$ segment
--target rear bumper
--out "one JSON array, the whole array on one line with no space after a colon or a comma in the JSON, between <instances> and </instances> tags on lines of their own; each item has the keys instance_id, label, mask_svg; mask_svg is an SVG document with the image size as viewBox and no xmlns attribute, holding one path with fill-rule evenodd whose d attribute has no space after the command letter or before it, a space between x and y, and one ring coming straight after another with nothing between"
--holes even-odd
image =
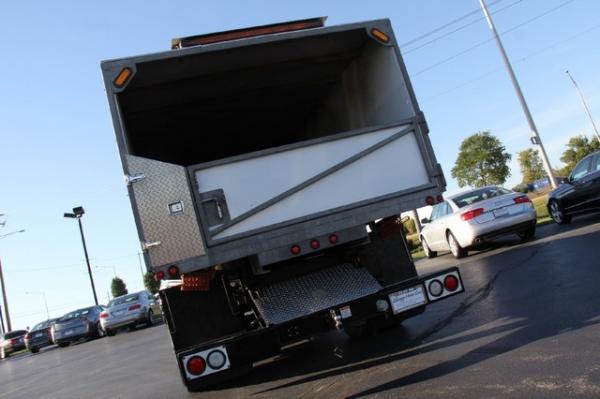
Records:
<instances>
[{"instance_id":1,"label":"rear bumper","mask_svg":"<svg viewBox=\"0 0 600 399\"><path fill-rule=\"evenodd\" d=\"M483 223L478 223L474 220L467 224L463 224L458 231L453 231L456 239L463 248L467 248L480 243L484 241L499 237L504 235L516 233L524 230L536 224L536 214L534 208L532 207L517 214Z\"/></svg>"},{"instance_id":2,"label":"rear bumper","mask_svg":"<svg viewBox=\"0 0 600 399\"><path fill-rule=\"evenodd\" d=\"M146 314L145 311L141 311L138 313L130 314L117 318L113 318L105 319L101 320L101 325L103 329L114 329L137 324L144 322L146 318Z\"/></svg>"},{"instance_id":3,"label":"rear bumper","mask_svg":"<svg viewBox=\"0 0 600 399\"><path fill-rule=\"evenodd\" d=\"M176 353L183 382L191 390L196 390L228 379L239 374L242 370L246 370L255 362L277 355L283 346L297 342L319 333L349 325L360 324L372 319L379 319L388 322L397 322L423 313L429 304L465 292L458 268L450 268L433 274L422 276L385 287L373 294L337 305L331 308L279 324L248 332L244 332L218 340L201 344ZM224 348L227 354L227 367L217 371L211 371L209 375L191 376L186 372L185 365L186 360L200 352L206 353L215 348ZM407 308L394 313L390 295L421 288L424 301L415 301ZM435 297L429 293L428 287L434 280L443 281L444 277L451 274L458 278L459 286L451 292L444 289L443 293ZM387 310L378 309L377 301L385 301L388 306Z\"/></svg>"},{"instance_id":4,"label":"rear bumper","mask_svg":"<svg viewBox=\"0 0 600 399\"><path fill-rule=\"evenodd\" d=\"M13 345L5 346L4 348L4 352L7 354L11 354L22 350L27 348L26 347L24 343L22 344Z\"/></svg>"},{"instance_id":5,"label":"rear bumper","mask_svg":"<svg viewBox=\"0 0 600 399\"><path fill-rule=\"evenodd\" d=\"M27 340L26 342L26 346L29 351L33 348L41 348L43 347L52 345L53 343L51 338L47 336Z\"/></svg>"}]
</instances>

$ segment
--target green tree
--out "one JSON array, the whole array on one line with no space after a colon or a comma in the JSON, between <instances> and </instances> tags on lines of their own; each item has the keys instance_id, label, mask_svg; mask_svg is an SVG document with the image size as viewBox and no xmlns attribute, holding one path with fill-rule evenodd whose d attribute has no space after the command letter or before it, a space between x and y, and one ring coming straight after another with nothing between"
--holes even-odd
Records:
<instances>
[{"instance_id":1,"label":"green tree","mask_svg":"<svg viewBox=\"0 0 600 399\"><path fill-rule=\"evenodd\" d=\"M150 272L146 272L144 275L144 284L147 290L151 292L152 294L156 294L158 291L160 286L160 282L155 279L154 274Z\"/></svg>"},{"instance_id":2,"label":"green tree","mask_svg":"<svg viewBox=\"0 0 600 399\"><path fill-rule=\"evenodd\" d=\"M121 278L117 277L112 278L111 287L111 292L113 297L117 297L120 296L125 295L129 292L128 291L124 282Z\"/></svg>"},{"instance_id":3,"label":"green tree","mask_svg":"<svg viewBox=\"0 0 600 399\"><path fill-rule=\"evenodd\" d=\"M543 164L538 151L533 149L529 148L518 153L518 160L523 178L522 183L526 184L531 183L537 180L544 178L546 175Z\"/></svg>"},{"instance_id":4,"label":"green tree","mask_svg":"<svg viewBox=\"0 0 600 399\"><path fill-rule=\"evenodd\" d=\"M594 139L590 141L586 136L582 135L571 137L567 145L567 149L563 153L560 159L565 165L565 167L558 171L560 176L566 177L581 159L590 153L595 151L600 150L600 143L598 140Z\"/></svg>"},{"instance_id":5,"label":"green tree","mask_svg":"<svg viewBox=\"0 0 600 399\"><path fill-rule=\"evenodd\" d=\"M488 131L483 131L474 134L465 139L461 144L459 154L454 166L451 171L451 175L456 179L460 187L468 186L479 187L494 184L503 184L510 175L510 170L507 163L511 159L511 155L505 152L505 148L500 141Z\"/></svg>"}]
</instances>

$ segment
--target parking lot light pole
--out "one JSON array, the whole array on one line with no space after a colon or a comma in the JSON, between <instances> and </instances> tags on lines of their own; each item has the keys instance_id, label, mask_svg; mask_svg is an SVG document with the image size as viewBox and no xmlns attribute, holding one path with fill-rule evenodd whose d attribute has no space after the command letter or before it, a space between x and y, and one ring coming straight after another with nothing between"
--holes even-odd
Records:
<instances>
[{"instance_id":1,"label":"parking lot light pole","mask_svg":"<svg viewBox=\"0 0 600 399\"><path fill-rule=\"evenodd\" d=\"M95 303L95 305L98 305L98 301L89 260L85 239L83 231L81 219L85 212L82 206L73 208L73 213L64 213L64 218L70 218L77 219L80 231L85 257L89 275Z\"/></svg>"},{"instance_id":2,"label":"parking lot light pole","mask_svg":"<svg viewBox=\"0 0 600 399\"><path fill-rule=\"evenodd\" d=\"M33 291L29 292L24 292L29 295L35 294L44 296L43 297L47 315L47 320L51 319L50 318L48 306L46 296L44 292L38 291Z\"/></svg>"},{"instance_id":3,"label":"parking lot light pole","mask_svg":"<svg viewBox=\"0 0 600 399\"><path fill-rule=\"evenodd\" d=\"M6 323L7 331L4 325L4 319L2 319L2 329L4 332L13 330L11 324L8 304L6 291L3 274L1 260L0 262L0 284L3 294L4 310L6 318ZM22 230L11 232L0 236L0 240L1 239L14 234L26 232L23 228Z\"/></svg>"},{"instance_id":4,"label":"parking lot light pole","mask_svg":"<svg viewBox=\"0 0 600 399\"><path fill-rule=\"evenodd\" d=\"M593 127L596 137L600 143L600 135L593 119L582 92L579 87L578 85L568 70L564 71L568 76L572 82L578 93L580 97L581 101Z\"/></svg>"}]
</instances>

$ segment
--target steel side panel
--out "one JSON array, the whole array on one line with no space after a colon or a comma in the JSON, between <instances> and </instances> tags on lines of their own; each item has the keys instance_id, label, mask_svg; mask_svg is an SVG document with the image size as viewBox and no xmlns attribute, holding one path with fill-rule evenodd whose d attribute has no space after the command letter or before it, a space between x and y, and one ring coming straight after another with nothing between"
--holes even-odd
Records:
<instances>
[{"instance_id":1,"label":"steel side panel","mask_svg":"<svg viewBox=\"0 0 600 399\"><path fill-rule=\"evenodd\" d=\"M314 183L294 194L278 202L217 234L214 238L219 239L314 214L366 201L427 184L431 181L421 155L415 135L411 132ZM246 184L254 185L259 189L277 194L285 191L286 185L282 185L278 188L276 179L272 180L269 172L252 174L253 166L241 163L239 167L245 171ZM286 162L286 154L280 154L282 162L273 164L273 174L288 175L293 184L297 184L303 181L296 177L305 175L297 172L303 168L303 162ZM325 169L332 163L330 159L320 161L311 157L311 148L302 149L309 170L316 168ZM263 202L253 198L250 191L238 193L250 205L257 205ZM331 152L346 155L343 146L338 146L334 143L329 143ZM225 190L228 203L236 199L229 191ZM230 178L237 175L231 172Z\"/></svg>"},{"instance_id":2,"label":"steel side panel","mask_svg":"<svg viewBox=\"0 0 600 399\"><path fill-rule=\"evenodd\" d=\"M138 226L142 231L147 243L160 242L159 245L149 247L147 251L153 266L165 265L204 255L206 254L205 247L201 234L187 177L187 172L184 167L135 156L126 155L130 175L145 174L145 179L131 184L140 222ZM169 205L180 201L183 205L183 211L175 214L169 213Z\"/></svg>"}]
</instances>

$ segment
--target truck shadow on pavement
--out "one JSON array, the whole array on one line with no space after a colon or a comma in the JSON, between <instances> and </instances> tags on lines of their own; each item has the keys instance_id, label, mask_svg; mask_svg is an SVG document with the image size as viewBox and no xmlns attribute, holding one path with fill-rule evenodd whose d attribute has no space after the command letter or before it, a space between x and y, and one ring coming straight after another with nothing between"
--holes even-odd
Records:
<instances>
[{"instance_id":1,"label":"truck shadow on pavement","mask_svg":"<svg viewBox=\"0 0 600 399\"><path fill-rule=\"evenodd\" d=\"M595 248L600 240L600 230L588 233L539 243L534 241L525 246L493 256L475 259L462 263L461 267L489 268L489 283L474 293L467 290L466 298L449 317L428 330L417 335L408 327L399 327L380 332L377 336L355 341L349 340L342 334L331 333L284 351L278 359L256 366L251 374L216 389L218 390L299 378L270 388L263 386L256 394L271 394L279 390L364 370L376 374L378 369L370 369L456 345L479 340L490 341L464 353L458 358L427 367L373 387L354 387L353 397L373 395L438 378L547 338L582 329L600 323L600 298L594 295L600 275ZM600 216L567 226L557 226L556 234L568 232L600 220ZM510 276L514 279L534 283L535 287L523 283L516 288ZM484 327L501 319L509 322L490 328ZM473 312L494 315L480 318L466 315ZM543 295L534 294L541 287L550 287ZM485 301L491 294L496 298L492 301ZM398 374L408 372L398 367ZM500 333L500 338L488 340ZM560 288L569 285L568 291ZM363 383L369 385L368 377Z\"/></svg>"}]
</instances>

